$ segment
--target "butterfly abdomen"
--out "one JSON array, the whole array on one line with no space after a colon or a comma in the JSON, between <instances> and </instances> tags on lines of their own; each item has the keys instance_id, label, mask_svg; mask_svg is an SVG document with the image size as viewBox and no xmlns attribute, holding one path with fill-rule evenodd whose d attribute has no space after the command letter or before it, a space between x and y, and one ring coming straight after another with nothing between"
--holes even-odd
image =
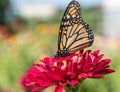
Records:
<instances>
[{"instance_id":1,"label":"butterfly abdomen","mask_svg":"<svg viewBox=\"0 0 120 92\"><path fill-rule=\"evenodd\" d=\"M58 50L55 56L56 58L61 57L65 57L69 55L69 53L67 49L66 48L62 50Z\"/></svg>"}]
</instances>

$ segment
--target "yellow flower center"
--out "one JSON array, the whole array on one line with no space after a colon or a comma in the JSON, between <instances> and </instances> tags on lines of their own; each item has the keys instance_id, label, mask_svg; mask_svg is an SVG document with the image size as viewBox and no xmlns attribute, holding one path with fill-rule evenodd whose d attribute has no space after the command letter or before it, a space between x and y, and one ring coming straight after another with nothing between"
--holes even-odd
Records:
<instances>
[{"instance_id":1,"label":"yellow flower center","mask_svg":"<svg viewBox=\"0 0 120 92\"><path fill-rule=\"evenodd\" d=\"M66 60L63 60L62 62L64 67L68 66L67 65ZM59 62L55 62L54 61L53 66L57 67L58 63Z\"/></svg>"},{"instance_id":2,"label":"yellow flower center","mask_svg":"<svg viewBox=\"0 0 120 92\"><path fill-rule=\"evenodd\" d=\"M66 60L64 60L62 61L64 66L66 67L67 65Z\"/></svg>"},{"instance_id":3,"label":"yellow flower center","mask_svg":"<svg viewBox=\"0 0 120 92\"><path fill-rule=\"evenodd\" d=\"M54 61L53 66L56 66L57 68L57 62L55 62Z\"/></svg>"}]
</instances>

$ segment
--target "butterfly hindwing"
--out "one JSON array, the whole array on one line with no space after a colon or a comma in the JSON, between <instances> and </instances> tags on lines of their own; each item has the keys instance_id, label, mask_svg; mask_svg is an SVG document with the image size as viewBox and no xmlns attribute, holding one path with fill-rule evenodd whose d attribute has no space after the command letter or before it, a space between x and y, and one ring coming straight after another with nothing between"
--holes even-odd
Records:
<instances>
[{"instance_id":1,"label":"butterfly hindwing","mask_svg":"<svg viewBox=\"0 0 120 92\"><path fill-rule=\"evenodd\" d=\"M63 16L60 27L59 31L58 42L58 53L62 53L58 55L61 56L65 56L70 53L72 53L80 49L82 49L91 45L92 45L94 38L93 33L89 25L83 21L82 17L81 16L81 11L80 4L76 1L71 1L66 10Z\"/></svg>"}]
</instances>

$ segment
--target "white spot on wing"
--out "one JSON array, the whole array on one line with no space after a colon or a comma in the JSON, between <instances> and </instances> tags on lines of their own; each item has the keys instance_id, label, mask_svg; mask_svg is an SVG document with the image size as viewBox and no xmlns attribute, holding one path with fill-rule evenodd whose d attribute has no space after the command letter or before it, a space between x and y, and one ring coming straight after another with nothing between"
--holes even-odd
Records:
<instances>
[{"instance_id":1,"label":"white spot on wing","mask_svg":"<svg viewBox=\"0 0 120 92\"><path fill-rule=\"evenodd\" d=\"M66 22L64 22L64 25L66 25Z\"/></svg>"},{"instance_id":2,"label":"white spot on wing","mask_svg":"<svg viewBox=\"0 0 120 92\"><path fill-rule=\"evenodd\" d=\"M67 14L66 18L67 17L68 20L70 17L71 16Z\"/></svg>"},{"instance_id":3,"label":"white spot on wing","mask_svg":"<svg viewBox=\"0 0 120 92\"><path fill-rule=\"evenodd\" d=\"M81 17L79 16L78 14L77 18Z\"/></svg>"}]
</instances>

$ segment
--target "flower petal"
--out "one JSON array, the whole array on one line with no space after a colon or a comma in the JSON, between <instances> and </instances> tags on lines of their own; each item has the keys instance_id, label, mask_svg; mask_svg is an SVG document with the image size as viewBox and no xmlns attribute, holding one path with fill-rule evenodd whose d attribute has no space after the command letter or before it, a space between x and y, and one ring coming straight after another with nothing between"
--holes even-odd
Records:
<instances>
[{"instance_id":1,"label":"flower petal","mask_svg":"<svg viewBox=\"0 0 120 92\"><path fill-rule=\"evenodd\" d=\"M83 50L79 53L74 53L70 55L65 57L55 58L54 57L50 58L49 57L45 58L38 63L34 63L32 66L26 73L22 80L22 84L23 86L29 88L27 89L31 89L34 91L38 91L46 88L53 85L59 85L55 88L55 92L62 92L64 88L64 86L69 85L73 86L77 84L79 82L87 78L91 78L98 79L104 78L104 75L114 72L115 72L114 70L109 68L110 67L109 63L112 61L109 59L102 59L103 55L104 54L99 54L100 52L100 50L97 50L92 52L91 50L87 50L86 52L83 52Z\"/></svg>"},{"instance_id":2,"label":"flower petal","mask_svg":"<svg viewBox=\"0 0 120 92\"><path fill-rule=\"evenodd\" d=\"M55 92L63 92L64 86L60 85L61 86L57 86L55 89Z\"/></svg>"},{"instance_id":3,"label":"flower petal","mask_svg":"<svg viewBox=\"0 0 120 92\"><path fill-rule=\"evenodd\" d=\"M72 85L76 85L79 81L77 80L73 80L69 83Z\"/></svg>"}]
</instances>

